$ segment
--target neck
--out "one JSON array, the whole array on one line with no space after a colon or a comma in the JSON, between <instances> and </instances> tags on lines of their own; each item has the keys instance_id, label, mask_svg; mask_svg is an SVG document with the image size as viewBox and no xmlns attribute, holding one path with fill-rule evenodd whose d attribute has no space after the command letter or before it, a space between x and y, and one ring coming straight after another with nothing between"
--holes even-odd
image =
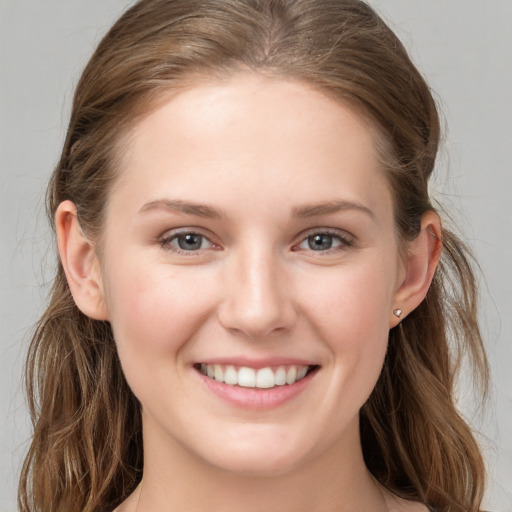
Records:
<instances>
[{"instance_id":1,"label":"neck","mask_svg":"<svg viewBox=\"0 0 512 512\"><path fill-rule=\"evenodd\" d=\"M181 445L167 442L165 450L161 439L145 438L145 464L142 484L118 512L146 512L152 510L190 512L201 510L229 512L260 512L264 510L277 510L285 512L351 512L366 510L379 512L387 509L382 493L365 466L360 447L358 425L355 425L349 439L297 467L275 474L238 474L211 465L187 451Z\"/></svg>"}]
</instances>

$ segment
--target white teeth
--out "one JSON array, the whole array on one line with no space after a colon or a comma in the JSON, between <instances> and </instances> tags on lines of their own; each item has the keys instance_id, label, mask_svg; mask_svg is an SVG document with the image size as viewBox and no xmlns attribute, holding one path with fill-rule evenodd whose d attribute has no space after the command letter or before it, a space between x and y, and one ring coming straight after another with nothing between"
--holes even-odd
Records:
<instances>
[{"instance_id":1,"label":"white teeth","mask_svg":"<svg viewBox=\"0 0 512 512\"><path fill-rule=\"evenodd\" d=\"M219 365L214 365L214 376L215 380L223 382L224 380L222 367Z\"/></svg>"},{"instance_id":2,"label":"white teeth","mask_svg":"<svg viewBox=\"0 0 512 512\"><path fill-rule=\"evenodd\" d=\"M297 380L300 380L305 377L306 374L308 369L307 367L301 367L301 368L297 370Z\"/></svg>"},{"instance_id":3,"label":"white teeth","mask_svg":"<svg viewBox=\"0 0 512 512\"><path fill-rule=\"evenodd\" d=\"M285 385L286 383L286 372L285 368L281 366L282 367L279 367L275 373L274 377L275 385Z\"/></svg>"},{"instance_id":4,"label":"white teeth","mask_svg":"<svg viewBox=\"0 0 512 512\"><path fill-rule=\"evenodd\" d=\"M294 366L292 366L288 369L286 379L287 384L291 384L296 381L297 375L297 368Z\"/></svg>"},{"instance_id":5,"label":"white teeth","mask_svg":"<svg viewBox=\"0 0 512 512\"><path fill-rule=\"evenodd\" d=\"M244 387L256 387L256 374L254 369L245 367L241 367L238 372L238 385Z\"/></svg>"},{"instance_id":6,"label":"white teeth","mask_svg":"<svg viewBox=\"0 0 512 512\"><path fill-rule=\"evenodd\" d=\"M238 382L238 377L237 372L233 366L227 366L224 372L224 382L227 384L232 385L236 385Z\"/></svg>"},{"instance_id":7,"label":"white teeth","mask_svg":"<svg viewBox=\"0 0 512 512\"><path fill-rule=\"evenodd\" d=\"M275 383L274 374L271 368L262 368L257 371L256 376L256 387L261 388L270 388L274 387Z\"/></svg>"},{"instance_id":8,"label":"white teeth","mask_svg":"<svg viewBox=\"0 0 512 512\"><path fill-rule=\"evenodd\" d=\"M237 385L243 387L267 389L277 386L290 385L304 378L310 367L306 365L294 365L274 367L267 367L256 370L248 367L241 367L237 369L235 366L231 365L224 366L219 364L201 364L200 369L201 373L217 381L233 386Z\"/></svg>"}]
</instances>

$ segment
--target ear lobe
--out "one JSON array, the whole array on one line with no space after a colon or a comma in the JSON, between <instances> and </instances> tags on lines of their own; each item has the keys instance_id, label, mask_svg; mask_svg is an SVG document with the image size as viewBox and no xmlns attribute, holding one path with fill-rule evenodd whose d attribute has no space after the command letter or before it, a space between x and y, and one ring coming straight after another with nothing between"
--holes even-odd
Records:
<instances>
[{"instance_id":1,"label":"ear lobe","mask_svg":"<svg viewBox=\"0 0 512 512\"><path fill-rule=\"evenodd\" d=\"M438 215L432 211L428 211L422 216L421 230L417 237L408 244L405 266L405 275L396 292L394 302L394 311L401 310L403 313L397 317L396 313L390 313L390 327L397 325L401 319L416 308L424 299L430 286L442 252L441 222Z\"/></svg>"},{"instance_id":2,"label":"ear lobe","mask_svg":"<svg viewBox=\"0 0 512 512\"><path fill-rule=\"evenodd\" d=\"M105 301L104 292L100 268L96 253L95 245L83 234L78 222L75 204L70 201L63 201L58 207L55 217L58 248L60 257L66 276L68 284L74 300L79 309L88 317L99 320L109 320L108 312Z\"/></svg>"}]
</instances>

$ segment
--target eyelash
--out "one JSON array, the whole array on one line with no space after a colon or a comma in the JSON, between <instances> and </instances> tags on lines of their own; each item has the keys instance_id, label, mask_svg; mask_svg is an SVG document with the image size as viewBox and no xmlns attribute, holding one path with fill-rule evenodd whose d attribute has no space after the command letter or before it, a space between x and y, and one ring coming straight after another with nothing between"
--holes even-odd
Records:
<instances>
[{"instance_id":1,"label":"eyelash","mask_svg":"<svg viewBox=\"0 0 512 512\"><path fill-rule=\"evenodd\" d=\"M218 248L209 238L202 234L198 232L190 230L191 231L185 231L175 232L158 240L158 243L163 249L179 255L192 255L196 256L200 254L202 248L195 250L187 250L171 245L174 241L178 242L179 238L188 236L193 235L201 238L201 246L205 241L212 245L211 249L212 248Z\"/></svg>"},{"instance_id":2,"label":"eyelash","mask_svg":"<svg viewBox=\"0 0 512 512\"><path fill-rule=\"evenodd\" d=\"M330 255L331 254L341 252L355 245L355 239L348 234L348 233L330 229L317 229L309 231L301 240L300 243L295 245L292 249L294 251L306 250L306 251L318 254L320 256ZM316 250L309 248L302 249L300 246L305 243L308 243L309 239L317 236L328 236L339 242L337 246L329 248L325 250Z\"/></svg>"},{"instance_id":3,"label":"eyelash","mask_svg":"<svg viewBox=\"0 0 512 512\"><path fill-rule=\"evenodd\" d=\"M313 230L303 236L300 242L292 247L292 251L297 252L303 250L322 255L326 255L343 251L355 245L355 240L344 232L342 235L339 231L327 229ZM179 255L199 255L201 250L210 249L219 249L219 246L215 245L207 236L195 231L179 231L164 237L158 241L159 246L166 250ZM327 236L339 242L335 247L330 247L325 250L315 250L311 248L301 248L300 246L316 236ZM195 250L187 250L174 246L173 241L178 243L179 237L185 237L190 235L200 237L202 246L204 242L210 243L211 247L205 248L200 247Z\"/></svg>"}]
</instances>

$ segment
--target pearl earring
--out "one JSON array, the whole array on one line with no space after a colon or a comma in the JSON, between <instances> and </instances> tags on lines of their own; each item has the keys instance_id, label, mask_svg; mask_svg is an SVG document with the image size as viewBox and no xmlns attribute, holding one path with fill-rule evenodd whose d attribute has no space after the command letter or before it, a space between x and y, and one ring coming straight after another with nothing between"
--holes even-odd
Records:
<instances>
[{"instance_id":1,"label":"pearl earring","mask_svg":"<svg viewBox=\"0 0 512 512\"><path fill-rule=\"evenodd\" d=\"M402 314L402 310L400 309L395 309L394 311L393 309L393 314L398 318L400 318Z\"/></svg>"}]
</instances>

